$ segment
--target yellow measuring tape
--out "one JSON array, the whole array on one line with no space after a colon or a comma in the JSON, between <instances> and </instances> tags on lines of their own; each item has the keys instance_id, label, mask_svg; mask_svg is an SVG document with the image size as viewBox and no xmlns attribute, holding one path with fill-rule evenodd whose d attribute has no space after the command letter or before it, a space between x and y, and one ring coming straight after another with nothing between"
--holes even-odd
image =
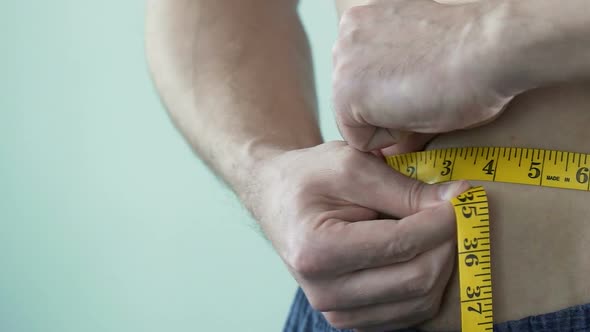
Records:
<instances>
[{"instance_id":1,"label":"yellow measuring tape","mask_svg":"<svg viewBox=\"0 0 590 332\"><path fill-rule=\"evenodd\" d=\"M590 154L538 149L494 147L469 147L426 151L387 157L387 163L396 170L410 177L428 183L437 183L456 180L471 180L501 182L590 191ZM453 199L452 203L455 209L457 224L457 234L462 332L491 331L493 324L491 263L490 248L490 222L487 197L483 187L476 187Z\"/></svg>"}]
</instances>

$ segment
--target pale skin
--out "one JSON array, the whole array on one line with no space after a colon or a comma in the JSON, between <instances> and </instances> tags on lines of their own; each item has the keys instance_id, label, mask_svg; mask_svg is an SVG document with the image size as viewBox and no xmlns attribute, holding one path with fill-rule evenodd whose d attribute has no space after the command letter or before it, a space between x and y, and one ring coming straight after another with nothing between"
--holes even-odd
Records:
<instances>
[{"instance_id":1,"label":"pale skin","mask_svg":"<svg viewBox=\"0 0 590 332\"><path fill-rule=\"evenodd\" d=\"M323 143L317 124L314 86L307 42L297 14L295 1L242 0L238 1L153 0L148 2L147 33L148 59L157 87L174 121L198 154L228 183L253 214L294 277L305 291L315 309L322 311L330 323L339 328L355 328L361 331L378 331L423 323L425 327L440 330L458 327L457 306L450 291L454 284L454 217L448 199L469 187L464 181L443 186L426 185L406 178L388 168L379 158L357 149L387 148L387 144L370 145L352 131L341 130L352 146L339 142ZM459 134L439 137L432 146L458 146L470 143L506 144L529 143L537 138L521 134L526 128L518 104L506 110L506 116L465 139ZM498 321L560 308L590 299L578 294L590 294L590 287L581 278L570 278L568 296L558 296L526 306L505 300L506 310L499 309ZM513 73L515 67L524 68L516 55L531 45L515 43L499 64L498 56L482 55L477 61L491 73ZM538 69L547 67L544 57L538 56L539 63L525 66L532 73L543 72L529 85L578 80L587 68L555 70L554 74ZM390 129L386 115L380 114L373 126L406 133L425 132L404 122L412 108L402 107L392 111L401 127ZM499 269L499 290L508 293L531 280L502 278L502 271L516 267L516 259L509 258L493 268ZM581 106L590 104L578 87L570 87L566 103L571 103L561 117L576 116ZM365 83L355 82L336 67L334 85L341 80L361 87L374 94L384 82L369 78ZM360 41L334 51L337 65L339 56L349 57L352 68L368 58L350 55ZM585 3L571 0L570 6L549 6L538 13L550 21L560 9L574 11ZM336 94L335 105L346 104L346 100L359 100L364 112L388 112L341 92ZM432 118L434 102L422 110L432 125L426 132L433 133L449 130L447 118L439 126ZM425 136L403 134L398 137L415 137L389 149L398 151L415 148ZM481 117L472 116L468 122L455 124L455 129L487 121L495 116L493 112L478 111ZM453 113L462 100L458 97L446 102L451 106L440 111L456 119L465 117ZM420 1L385 1L381 5L393 11L400 5L419 6ZM587 265L563 264L571 277L589 270ZM542 28L527 32L530 40L552 40ZM551 143L562 149L573 148L566 135L560 135ZM509 248L515 241L502 242L502 238L519 233L517 226L515 231L498 236L499 248ZM517 209L503 208L499 220L517 217ZM584 21L570 20L564 31L577 31ZM458 68L471 68L468 57L460 57L454 61ZM443 24L458 25L456 14L450 12ZM475 95L497 88L482 83ZM496 125L514 142L493 134ZM340 2L343 11L360 3ZM491 186L492 192L503 192L510 199L510 191ZM581 258L583 248L576 247L572 259ZM387 96L376 96L376 103L388 103ZM472 10L486 17L486 11L474 5ZM511 77L516 92L525 88ZM386 31L393 42L400 39L391 31ZM538 105L534 112L551 116ZM497 113L503 108L494 103L489 103ZM423 96L423 88L409 93ZM366 54L371 54L373 47L364 46ZM576 236L584 235L579 223ZM516 20L505 17L505 25ZM499 29L505 29L504 24L494 24ZM534 191L530 195L548 195ZM548 233L539 231L536 236Z\"/></svg>"}]
</instances>

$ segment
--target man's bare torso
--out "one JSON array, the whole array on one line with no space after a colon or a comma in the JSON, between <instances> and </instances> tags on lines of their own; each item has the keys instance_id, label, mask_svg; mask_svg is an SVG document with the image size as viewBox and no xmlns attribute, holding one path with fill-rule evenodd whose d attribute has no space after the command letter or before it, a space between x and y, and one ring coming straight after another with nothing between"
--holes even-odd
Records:
<instances>
[{"instance_id":1,"label":"man's bare torso","mask_svg":"<svg viewBox=\"0 0 590 332\"><path fill-rule=\"evenodd\" d=\"M495 323L554 311L570 306L590 302L590 261L586 255L590 250L590 193L498 183L472 183L484 185L489 193L492 223L491 228ZM467 146L503 146L530 147L590 153L590 131L586 129L590 123L590 84L572 84L528 92L516 98L498 120L483 127L442 135L431 142L427 149ZM455 273L450 282L439 314L421 327L427 330L459 330L460 324L458 278ZM353 6L366 4L367 0L337 0L336 4L340 13ZM444 0L448 3L469 1Z\"/></svg>"}]
</instances>

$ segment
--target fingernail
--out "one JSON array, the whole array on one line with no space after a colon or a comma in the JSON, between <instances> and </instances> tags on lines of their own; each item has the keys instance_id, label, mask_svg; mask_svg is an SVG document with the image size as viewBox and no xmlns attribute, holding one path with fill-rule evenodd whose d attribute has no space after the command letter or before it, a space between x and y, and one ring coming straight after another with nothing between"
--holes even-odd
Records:
<instances>
[{"instance_id":1,"label":"fingernail","mask_svg":"<svg viewBox=\"0 0 590 332\"><path fill-rule=\"evenodd\" d=\"M469 188L469 184L464 181L454 181L452 182L447 182L439 185L439 197L443 200L448 201L455 197L464 192Z\"/></svg>"}]
</instances>

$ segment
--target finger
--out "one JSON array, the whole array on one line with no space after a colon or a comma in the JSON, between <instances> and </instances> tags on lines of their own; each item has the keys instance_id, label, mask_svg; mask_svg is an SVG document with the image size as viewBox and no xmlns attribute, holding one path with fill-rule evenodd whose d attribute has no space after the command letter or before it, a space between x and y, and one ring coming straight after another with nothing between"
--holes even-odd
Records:
<instances>
[{"instance_id":1,"label":"finger","mask_svg":"<svg viewBox=\"0 0 590 332\"><path fill-rule=\"evenodd\" d=\"M329 190L334 196L347 201L388 215L398 219L414 214L423 209L432 207L450 199L467 190L469 186L465 181L430 185L408 177L390 168L387 164L371 155L367 154L365 158L356 158L345 161L346 165L341 165L349 171L345 179L334 184Z\"/></svg>"},{"instance_id":2,"label":"finger","mask_svg":"<svg viewBox=\"0 0 590 332\"><path fill-rule=\"evenodd\" d=\"M377 149L393 145L398 144L406 140L411 134L408 132L392 129L386 128L374 127L373 133L369 139L367 143L366 149L372 150Z\"/></svg>"},{"instance_id":3,"label":"finger","mask_svg":"<svg viewBox=\"0 0 590 332\"><path fill-rule=\"evenodd\" d=\"M371 153L378 158L383 161L386 161L385 156L382 152L383 151L378 149L376 150L372 150Z\"/></svg>"},{"instance_id":4,"label":"finger","mask_svg":"<svg viewBox=\"0 0 590 332\"><path fill-rule=\"evenodd\" d=\"M385 304L378 305L342 312L337 311L331 312L323 312L324 317L334 328L343 330L354 329L358 331L373 331L380 332L401 329L413 326L425 320L421 314L421 304L419 300L406 301L408 302ZM395 322L391 322L391 317L396 317Z\"/></svg>"},{"instance_id":5,"label":"finger","mask_svg":"<svg viewBox=\"0 0 590 332\"><path fill-rule=\"evenodd\" d=\"M397 263L409 261L418 255L438 246L448 240L454 239L456 229L454 209L450 203L443 203L436 207L423 211L399 221L391 220L373 220L350 223L344 222L326 222L316 230L315 241L307 245L318 253L314 257L315 265L322 266L324 270L343 275L355 271L386 266Z\"/></svg>"},{"instance_id":6,"label":"finger","mask_svg":"<svg viewBox=\"0 0 590 332\"><path fill-rule=\"evenodd\" d=\"M422 297L437 291L441 281L447 282L452 272L455 260L456 242L453 238L421 254L409 261L356 271L329 281L317 283L311 287L311 293L315 293L315 288L322 292L323 299L321 309L332 311L348 310L364 306L394 302L400 302Z\"/></svg>"},{"instance_id":7,"label":"finger","mask_svg":"<svg viewBox=\"0 0 590 332\"><path fill-rule=\"evenodd\" d=\"M442 121L440 112L435 112L429 105L407 96L395 95L397 90L392 91L384 96L375 91L370 91L364 96L365 102L356 101L362 106L353 107L345 100L336 99L341 93L335 93L334 106L338 128L342 136L348 144L358 150L367 152L372 150L385 148L403 141L411 132L432 133L447 132L447 127L443 130L439 128ZM456 114L449 114L444 118L445 122L452 122ZM398 105L395 109L390 109L392 104ZM458 125L462 122L457 120Z\"/></svg>"},{"instance_id":8,"label":"finger","mask_svg":"<svg viewBox=\"0 0 590 332\"><path fill-rule=\"evenodd\" d=\"M419 151L423 150L425 145L438 135L434 134L430 134L412 133L407 137L400 142L390 147L385 148L380 150L383 156L388 156Z\"/></svg>"},{"instance_id":9,"label":"finger","mask_svg":"<svg viewBox=\"0 0 590 332\"><path fill-rule=\"evenodd\" d=\"M346 140L348 144L358 150L366 152L384 148L398 143L404 140L409 134L408 132L392 129L378 127L370 124L366 124L358 123L353 125L349 125L346 123L340 123L340 120L337 125L341 134Z\"/></svg>"},{"instance_id":10,"label":"finger","mask_svg":"<svg viewBox=\"0 0 590 332\"><path fill-rule=\"evenodd\" d=\"M438 312L443 295L454 265L450 264L443 271L444 275L439 278L431 291L423 296L412 297L405 300L392 300L388 302L378 303L356 307L351 309L333 310L323 313L328 321L341 327L361 329L363 332L393 330L404 328L415 325L433 317ZM448 252L450 248L454 248L454 243L448 242L440 248ZM395 275L391 274L382 280L394 279Z\"/></svg>"}]
</instances>

